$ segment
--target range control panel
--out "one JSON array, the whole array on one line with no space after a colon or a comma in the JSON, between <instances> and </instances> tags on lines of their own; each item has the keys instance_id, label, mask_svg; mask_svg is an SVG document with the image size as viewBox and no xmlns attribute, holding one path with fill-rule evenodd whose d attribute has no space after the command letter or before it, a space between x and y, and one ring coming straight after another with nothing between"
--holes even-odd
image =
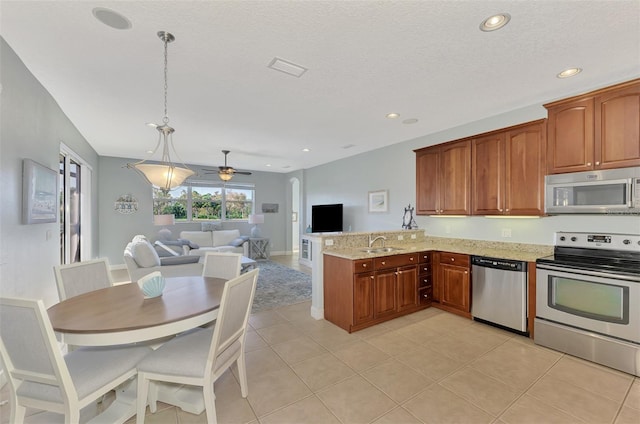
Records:
<instances>
[{"instance_id":1,"label":"range control panel","mask_svg":"<svg viewBox=\"0 0 640 424\"><path fill-rule=\"evenodd\" d=\"M630 251L635 251L640 252L640 234L615 234L593 233L557 232L555 234L555 245L563 247L572 247L585 248L604 249Z\"/></svg>"}]
</instances>

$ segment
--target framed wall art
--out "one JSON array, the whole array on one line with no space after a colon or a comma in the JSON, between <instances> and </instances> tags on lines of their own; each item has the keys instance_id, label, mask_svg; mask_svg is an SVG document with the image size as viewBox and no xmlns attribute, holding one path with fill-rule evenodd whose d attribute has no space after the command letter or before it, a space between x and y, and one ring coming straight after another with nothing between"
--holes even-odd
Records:
<instances>
[{"instance_id":1,"label":"framed wall art","mask_svg":"<svg viewBox=\"0 0 640 424\"><path fill-rule=\"evenodd\" d=\"M368 213L381 213L388 212L388 190L380 190L376 191L370 191L368 194Z\"/></svg>"},{"instance_id":2,"label":"framed wall art","mask_svg":"<svg viewBox=\"0 0 640 424\"><path fill-rule=\"evenodd\" d=\"M262 213L278 213L279 208L279 204L275 203L263 203L261 207Z\"/></svg>"},{"instance_id":3,"label":"framed wall art","mask_svg":"<svg viewBox=\"0 0 640 424\"><path fill-rule=\"evenodd\" d=\"M22 211L23 224L52 223L58 221L58 173L55 171L29 159L23 159L23 203Z\"/></svg>"}]
</instances>

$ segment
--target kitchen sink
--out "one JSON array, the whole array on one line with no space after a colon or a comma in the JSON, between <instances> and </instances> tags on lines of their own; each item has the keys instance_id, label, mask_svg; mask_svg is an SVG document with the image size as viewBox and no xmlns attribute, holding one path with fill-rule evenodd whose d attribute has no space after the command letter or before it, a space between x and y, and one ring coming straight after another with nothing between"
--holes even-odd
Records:
<instances>
[{"instance_id":1,"label":"kitchen sink","mask_svg":"<svg viewBox=\"0 0 640 424\"><path fill-rule=\"evenodd\" d=\"M389 247L385 247L381 248L363 248L359 250L365 253L372 253L370 254L377 253L384 253L397 251L401 250L405 250L401 248Z\"/></svg>"}]
</instances>

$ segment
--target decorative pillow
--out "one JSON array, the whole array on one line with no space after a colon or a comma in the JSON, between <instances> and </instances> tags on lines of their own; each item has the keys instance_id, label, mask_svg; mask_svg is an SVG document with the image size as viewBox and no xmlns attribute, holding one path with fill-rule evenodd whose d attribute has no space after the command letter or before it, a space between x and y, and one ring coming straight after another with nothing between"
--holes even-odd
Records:
<instances>
[{"instance_id":1,"label":"decorative pillow","mask_svg":"<svg viewBox=\"0 0 640 424\"><path fill-rule=\"evenodd\" d=\"M173 244L168 244L172 242L162 242L158 240L154 243L154 247L160 258L164 257L175 256L179 256L183 254L183 250L181 245Z\"/></svg>"},{"instance_id":2,"label":"decorative pillow","mask_svg":"<svg viewBox=\"0 0 640 424\"><path fill-rule=\"evenodd\" d=\"M175 265L195 263L199 262L200 256L190 256L186 255L184 256L174 256L161 258L161 265L165 266L166 265Z\"/></svg>"},{"instance_id":3,"label":"decorative pillow","mask_svg":"<svg viewBox=\"0 0 640 424\"><path fill-rule=\"evenodd\" d=\"M211 222L204 222L202 223L201 224L201 231L214 231L221 230L221 228L222 228L220 224Z\"/></svg>"},{"instance_id":4,"label":"decorative pillow","mask_svg":"<svg viewBox=\"0 0 640 424\"><path fill-rule=\"evenodd\" d=\"M238 247L245 243L249 238L248 236L242 236L233 240L228 244L231 246Z\"/></svg>"},{"instance_id":5,"label":"decorative pillow","mask_svg":"<svg viewBox=\"0 0 640 424\"><path fill-rule=\"evenodd\" d=\"M132 254L135 261L138 265L143 268L147 268L161 265L160 264L160 259L158 254L149 241L145 238L139 237L135 237L132 243Z\"/></svg>"}]
</instances>

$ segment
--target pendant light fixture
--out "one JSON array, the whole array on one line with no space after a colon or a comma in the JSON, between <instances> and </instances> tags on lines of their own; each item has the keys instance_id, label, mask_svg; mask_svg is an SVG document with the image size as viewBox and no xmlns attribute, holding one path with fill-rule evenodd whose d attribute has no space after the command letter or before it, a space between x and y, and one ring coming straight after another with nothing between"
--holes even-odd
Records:
<instances>
[{"instance_id":1,"label":"pendant light fixture","mask_svg":"<svg viewBox=\"0 0 640 424\"><path fill-rule=\"evenodd\" d=\"M168 89L167 78L168 48L167 50L168 43L172 42L176 39L171 33L163 31L156 33L164 44L164 116L160 125L154 124L149 124L157 129L159 133L158 141L154 149L149 158L132 164L127 164L127 168L132 168L139 172L150 184L164 191L170 190L179 186L189 177L196 173L183 163L178 166L171 160L171 150L177 159L180 159L175 150L172 136L175 130L168 125L169 121L167 110L167 93ZM159 163L153 163L147 162L154 156L162 145L162 155Z\"/></svg>"}]
</instances>

